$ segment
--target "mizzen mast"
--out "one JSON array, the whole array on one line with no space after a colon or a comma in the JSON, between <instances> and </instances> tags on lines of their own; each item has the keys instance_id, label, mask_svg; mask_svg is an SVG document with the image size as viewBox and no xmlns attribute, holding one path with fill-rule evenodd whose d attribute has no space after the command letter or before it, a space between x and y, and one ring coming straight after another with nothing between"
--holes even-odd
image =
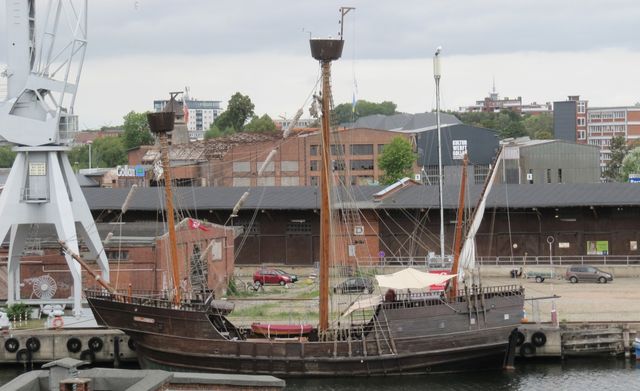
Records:
<instances>
[{"instance_id":1,"label":"mizzen mast","mask_svg":"<svg viewBox=\"0 0 640 391\"><path fill-rule=\"evenodd\" d=\"M176 237L175 228L175 221L169 157L169 150L167 133L173 130L174 126L175 116L173 108L175 105L175 94L171 94L171 99L167 105L172 110L146 114L151 132L157 134L159 139L161 156L165 186L165 190L167 217L167 223L169 235L169 243L173 277L174 303L178 305L181 299L181 293L179 287L179 274Z\"/></svg>"}]
</instances>

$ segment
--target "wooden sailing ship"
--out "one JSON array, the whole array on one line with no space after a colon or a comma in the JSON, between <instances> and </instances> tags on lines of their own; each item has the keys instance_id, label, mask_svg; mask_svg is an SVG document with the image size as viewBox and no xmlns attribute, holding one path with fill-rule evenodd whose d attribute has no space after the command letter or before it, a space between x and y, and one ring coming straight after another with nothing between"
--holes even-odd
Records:
<instances>
[{"instance_id":1,"label":"wooden sailing ship","mask_svg":"<svg viewBox=\"0 0 640 391\"><path fill-rule=\"evenodd\" d=\"M524 296L523 289L515 286L490 287L470 286L451 290L447 296L396 294L371 302L370 318L364 321L340 324L329 320L329 275L330 257L329 194L330 70L332 61L340 58L344 42L340 39L312 39L310 43L313 57L319 61L322 69L322 138L323 142L321 192L320 300L319 324L300 333L287 333L287 338L277 338L262 329L235 326L226 316L234 309L230 303L210 298L198 304L180 299L180 290L175 288L173 298L117 292L110 288L87 290L86 297L99 324L123 330L135 343L140 364L144 368L161 368L180 371L207 371L227 373L266 374L281 376L365 376L399 374L414 374L443 371L462 371L480 368L499 368L503 366L513 332L521 322ZM172 113L154 113L149 116L151 128L159 134L164 166L169 232L172 237L172 208L171 183L167 152L166 133L172 129ZM175 264L173 281L180 281Z\"/></svg>"}]
</instances>

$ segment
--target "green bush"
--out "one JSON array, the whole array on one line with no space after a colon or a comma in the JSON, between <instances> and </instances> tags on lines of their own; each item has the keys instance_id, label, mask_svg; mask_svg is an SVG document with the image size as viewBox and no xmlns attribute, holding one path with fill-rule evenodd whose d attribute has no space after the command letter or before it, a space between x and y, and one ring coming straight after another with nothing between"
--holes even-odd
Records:
<instances>
[{"instance_id":1,"label":"green bush","mask_svg":"<svg viewBox=\"0 0 640 391\"><path fill-rule=\"evenodd\" d=\"M15 303L8 306L7 309L7 315L10 320L23 318L25 319L29 319L30 312L30 308L27 304L21 303Z\"/></svg>"},{"instance_id":2,"label":"green bush","mask_svg":"<svg viewBox=\"0 0 640 391\"><path fill-rule=\"evenodd\" d=\"M237 295L239 292L235 279L231 278L228 284L227 290L227 294L233 296Z\"/></svg>"}]
</instances>

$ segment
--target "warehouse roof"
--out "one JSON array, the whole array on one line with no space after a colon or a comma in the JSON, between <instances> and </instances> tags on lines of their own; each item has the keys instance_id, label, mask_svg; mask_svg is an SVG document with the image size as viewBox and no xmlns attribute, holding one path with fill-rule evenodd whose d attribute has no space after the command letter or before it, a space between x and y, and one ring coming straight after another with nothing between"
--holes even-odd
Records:
<instances>
[{"instance_id":1,"label":"warehouse roof","mask_svg":"<svg viewBox=\"0 0 640 391\"><path fill-rule=\"evenodd\" d=\"M495 185L488 199L488 207L507 207L514 208L537 207L612 206L640 205L640 185L624 183L604 183L600 184L527 184L519 185L509 184ZM242 209L300 210L307 209L317 209L319 205L319 189L315 187L196 187L175 189L176 207L180 209L197 210L231 210L247 189L250 193ZM406 187L378 201L374 201L374 194L385 188L381 186L355 186L349 193L343 192L336 193L341 203L368 209L438 208L438 186L412 186ZM91 210L120 209L130 189L83 188L83 190ZM144 211L161 209L164 205L164 193L161 187L139 188L130 200L129 209ZM458 186L444 186L444 208L457 208ZM474 185L469 188L468 204L474 205L482 189L482 185Z\"/></svg>"}]
</instances>

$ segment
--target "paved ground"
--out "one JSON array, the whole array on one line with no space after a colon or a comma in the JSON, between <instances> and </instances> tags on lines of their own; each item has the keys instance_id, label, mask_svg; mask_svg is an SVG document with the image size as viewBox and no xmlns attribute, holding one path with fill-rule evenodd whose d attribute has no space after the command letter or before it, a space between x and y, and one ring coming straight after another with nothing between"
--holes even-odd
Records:
<instances>
[{"instance_id":1,"label":"paved ground","mask_svg":"<svg viewBox=\"0 0 640 391\"><path fill-rule=\"evenodd\" d=\"M547 279L542 283L537 283L533 280L489 277L483 277L483 286L516 284L524 286L527 299L557 295L560 298L555 299L557 313L559 321L621 321L640 322L640 278L618 278L606 284L592 283L584 283L572 284L567 281L558 279ZM278 318L285 322L289 319L295 322L302 321L313 323L317 320L317 300L312 298L317 292L317 285L304 278L305 270L300 270L301 281L289 289L277 287L265 287L265 291L258 294L254 294L237 303L237 309L245 312L235 320L245 320L256 319L255 315L266 318ZM551 315L552 300L526 300L526 309L528 321L550 321ZM347 308L350 302L358 298L353 295L338 295L333 304L341 311ZM269 300L266 305L254 299L268 298ZM251 313L251 309L261 309L258 314Z\"/></svg>"},{"instance_id":2,"label":"paved ground","mask_svg":"<svg viewBox=\"0 0 640 391\"><path fill-rule=\"evenodd\" d=\"M574 321L640 321L640 278L619 278L607 284L591 283L584 283L572 284L563 280L553 280L547 279L542 283L537 283L532 280L501 278L486 278L484 284L497 284L502 285L511 284L515 281L525 287L525 294L527 298L532 298L556 295L561 297L555 300L559 320ZM535 320L536 312L533 303L537 302L539 307L539 316L542 321L550 320L552 300L539 300L537 301L527 301L526 309L528 320Z\"/></svg>"}]
</instances>

